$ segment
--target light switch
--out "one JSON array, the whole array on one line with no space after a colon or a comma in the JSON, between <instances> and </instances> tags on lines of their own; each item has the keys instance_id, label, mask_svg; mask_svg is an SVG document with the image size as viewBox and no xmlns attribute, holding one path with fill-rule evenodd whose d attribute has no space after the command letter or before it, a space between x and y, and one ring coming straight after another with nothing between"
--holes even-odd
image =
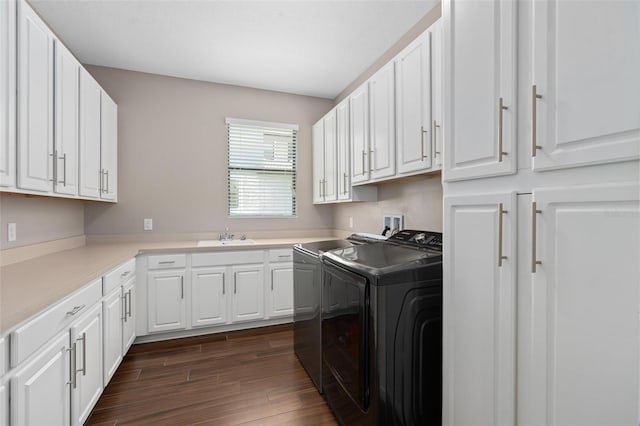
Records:
<instances>
[{"instance_id":1,"label":"light switch","mask_svg":"<svg viewBox=\"0 0 640 426\"><path fill-rule=\"evenodd\" d=\"M144 220L144 224L143 226L145 231L149 231L153 229L153 223L152 218L145 218Z\"/></svg>"},{"instance_id":2,"label":"light switch","mask_svg":"<svg viewBox=\"0 0 640 426\"><path fill-rule=\"evenodd\" d=\"M8 223L7 230L7 238L8 242L12 242L17 240L17 234L16 223Z\"/></svg>"}]
</instances>

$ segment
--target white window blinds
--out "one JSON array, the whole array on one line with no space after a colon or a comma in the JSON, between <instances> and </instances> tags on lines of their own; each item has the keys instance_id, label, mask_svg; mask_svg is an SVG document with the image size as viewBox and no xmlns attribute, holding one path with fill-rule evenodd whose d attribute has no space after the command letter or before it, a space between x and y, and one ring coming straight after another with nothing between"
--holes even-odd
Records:
<instances>
[{"instance_id":1,"label":"white window blinds","mask_svg":"<svg viewBox=\"0 0 640 426\"><path fill-rule=\"evenodd\" d=\"M298 126L294 125L227 118L228 146L228 200L229 216L241 217L254 216L291 217L296 216L296 143Z\"/></svg>"}]
</instances>

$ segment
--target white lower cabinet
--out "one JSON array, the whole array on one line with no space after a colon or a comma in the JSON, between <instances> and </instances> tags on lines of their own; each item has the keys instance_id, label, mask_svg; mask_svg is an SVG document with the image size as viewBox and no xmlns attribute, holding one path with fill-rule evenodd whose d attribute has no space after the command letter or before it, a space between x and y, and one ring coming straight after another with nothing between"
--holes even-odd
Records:
<instances>
[{"instance_id":1,"label":"white lower cabinet","mask_svg":"<svg viewBox=\"0 0 640 426\"><path fill-rule=\"evenodd\" d=\"M263 297L264 291L264 264L258 265L232 266L233 288L234 293L233 298L233 321L235 322L262 319L264 316L264 301Z\"/></svg>"},{"instance_id":2,"label":"white lower cabinet","mask_svg":"<svg viewBox=\"0 0 640 426\"><path fill-rule=\"evenodd\" d=\"M103 371L102 362L103 358L102 321L102 308L100 304L96 304L82 319L71 328L72 354L72 364L73 368L71 372L72 402L72 425L82 425L88 418L103 389Z\"/></svg>"},{"instance_id":3,"label":"white lower cabinet","mask_svg":"<svg viewBox=\"0 0 640 426\"><path fill-rule=\"evenodd\" d=\"M0 426L9 426L9 420L8 416L9 412L9 397L7 387L7 385L3 383L4 384L0 384Z\"/></svg>"},{"instance_id":4,"label":"white lower cabinet","mask_svg":"<svg viewBox=\"0 0 640 426\"><path fill-rule=\"evenodd\" d=\"M191 273L191 323L192 327L222 324L227 323L227 304L226 267L221 267L199 268L194 268Z\"/></svg>"},{"instance_id":5,"label":"white lower cabinet","mask_svg":"<svg viewBox=\"0 0 640 426\"><path fill-rule=\"evenodd\" d=\"M270 264L268 270L268 278L270 286L269 296L269 306L267 316L271 318L276 317L293 315L293 267L292 263L283 263L281 264Z\"/></svg>"},{"instance_id":6,"label":"white lower cabinet","mask_svg":"<svg viewBox=\"0 0 640 426\"><path fill-rule=\"evenodd\" d=\"M122 338L122 354L125 355L133 343L136 337L136 314L134 308L136 305L136 280L133 279L123 286L123 295L122 297L124 313L123 311Z\"/></svg>"},{"instance_id":7,"label":"white lower cabinet","mask_svg":"<svg viewBox=\"0 0 640 426\"><path fill-rule=\"evenodd\" d=\"M186 326L185 269L162 271L155 271L149 272L147 278L148 302L148 324L149 332L167 331L184 329Z\"/></svg>"},{"instance_id":8,"label":"white lower cabinet","mask_svg":"<svg viewBox=\"0 0 640 426\"><path fill-rule=\"evenodd\" d=\"M123 357L123 329L122 325L124 313L122 291L121 287L118 287L104 298L102 303L103 309L104 350L104 369L103 376L105 385L107 384L122 361Z\"/></svg>"},{"instance_id":9,"label":"white lower cabinet","mask_svg":"<svg viewBox=\"0 0 640 426\"><path fill-rule=\"evenodd\" d=\"M65 331L40 350L36 357L19 368L13 375L11 382L11 422L15 425L26 426L35 425L70 425L70 413L71 395L70 388L72 380L70 372L70 356L71 352L69 332Z\"/></svg>"}]
</instances>

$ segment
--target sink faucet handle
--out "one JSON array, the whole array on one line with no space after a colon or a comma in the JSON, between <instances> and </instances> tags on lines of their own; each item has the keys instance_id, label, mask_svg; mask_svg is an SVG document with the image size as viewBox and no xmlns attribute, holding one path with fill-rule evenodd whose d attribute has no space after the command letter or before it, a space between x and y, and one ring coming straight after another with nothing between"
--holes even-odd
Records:
<instances>
[{"instance_id":1,"label":"sink faucet handle","mask_svg":"<svg viewBox=\"0 0 640 426\"><path fill-rule=\"evenodd\" d=\"M247 236L246 238L246 234L242 234L241 239L242 240L246 240Z\"/></svg>"}]
</instances>

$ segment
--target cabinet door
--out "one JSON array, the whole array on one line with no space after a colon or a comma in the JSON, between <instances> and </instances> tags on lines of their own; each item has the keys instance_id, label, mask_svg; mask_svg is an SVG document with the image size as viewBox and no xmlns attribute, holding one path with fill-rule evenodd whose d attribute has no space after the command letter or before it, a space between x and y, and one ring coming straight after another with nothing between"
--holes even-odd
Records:
<instances>
[{"instance_id":1,"label":"cabinet door","mask_svg":"<svg viewBox=\"0 0 640 426\"><path fill-rule=\"evenodd\" d=\"M640 294L640 185L634 183L533 190L536 215L530 266L536 265L530 287L520 289L528 296L525 304L530 315L518 320L522 323L520 341L527 343L517 364L520 378L519 409L520 424L573 425L602 424L636 424L638 420L640 336L638 305Z\"/></svg>"},{"instance_id":2,"label":"cabinet door","mask_svg":"<svg viewBox=\"0 0 640 426\"><path fill-rule=\"evenodd\" d=\"M506 425L515 423L515 319L516 226L515 193L449 197L444 198L443 267L445 285L443 291L443 425Z\"/></svg>"},{"instance_id":3,"label":"cabinet door","mask_svg":"<svg viewBox=\"0 0 640 426\"><path fill-rule=\"evenodd\" d=\"M349 107L351 146L351 179L354 184L368 181L370 174L369 151L369 110L368 83L365 83L353 92L349 97Z\"/></svg>"},{"instance_id":4,"label":"cabinet door","mask_svg":"<svg viewBox=\"0 0 640 426\"><path fill-rule=\"evenodd\" d=\"M640 157L640 5L637 1L547 1L533 2L534 16L534 53L533 82L538 99L531 90L532 115L535 111L536 132L531 141L534 171L628 160Z\"/></svg>"},{"instance_id":5,"label":"cabinet door","mask_svg":"<svg viewBox=\"0 0 640 426\"><path fill-rule=\"evenodd\" d=\"M70 195L77 195L78 191L77 179L78 149L79 103L79 76L81 65L66 47L57 40L55 46L55 121L56 127L55 131L54 168L54 192Z\"/></svg>"},{"instance_id":6,"label":"cabinet door","mask_svg":"<svg viewBox=\"0 0 640 426\"><path fill-rule=\"evenodd\" d=\"M106 386L122 361L123 353L123 318L124 314L123 303L123 299L121 287L118 287L107 296L102 302L103 308L104 361L103 381Z\"/></svg>"},{"instance_id":7,"label":"cabinet door","mask_svg":"<svg viewBox=\"0 0 640 426\"><path fill-rule=\"evenodd\" d=\"M175 270L173 271L149 272L147 285L148 295L148 332L154 332L185 329L186 325L185 282L185 270Z\"/></svg>"},{"instance_id":8,"label":"cabinet door","mask_svg":"<svg viewBox=\"0 0 640 426\"><path fill-rule=\"evenodd\" d=\"M15 166L16 158L16 58L16 0L0 1L0 123L0 187L15 187L16 170Z\"/></svg>"},{"instance_id":9,"label":"cabinet door","mask_svg":"<svg viewBox=\"0 0 640 426\"><path fill-rule=\"evenodd\" d=\"M430 33L427 31L417 38L396 57L396 90L397 138L398 174L409 173L429 169L432 161L431 144L431 94Z\"/></svg>"},{"instance_id":10,"label":"cabinet door","mask_svg":"<svg viewBox=\"0 0 640 426\"><path fill-rule=\"evenodd\" d=\"M191 324L193 327L200 326L205 326L225 323L227 321L226 306L227 302L226 295L227 290L226 281L226 267L216 267L212 268L201 268L192 270L191 277Z\"/></svg>"},{"instance_id":11,"label":"cabinet door","mask_svg":"<svg viewBox=\"0 0 640 426\"><path fill-rule=\"evenodd\" d=\"M123 307L124 311L123 315L124 321L123 325L122 344L122 356L124 357L133 343L136 337L136 283L135 279L133 279L123 286Z\"/></svg>"},{"instance_id":12,"label":"cabinet door","mask_svg":"<svg viewBox=\"0 0 640 426\"><path fill-rule=\"evenodd\" d=\"M445 152L442 180L447 181L511 174L516 171L516 86L516 0L490 0L480 1L458 0L444 0L443 13L445 33L445 97L444 121L446 125Z\"/></svg>"},{"instance_id":13,"label":"cabinet door","mask_svg":"<svg viewBox=\"0 0 640 426\"><path fill-rule=\"evenodd\" d=\"M332 111L323 118L324 126L324 171L323 196L325 201L335 201L337 198L337 183L336 179L337 169L337 153L336 130L336 112L334 108Z\"/></svg>"},{"instance_id":14,"label":"cabinet door","mask_svg":"<svg viewBox=\"0 0 640 426\"><path fill-rule=\"evenodd\" d=\"M369 81L370 135L370 151L371 179L375 180L393 176L396 171L395 165L396 159L395 126L395 64L390 62L378 71Z\"/></svg>"},{"instance_id":15,"label":"cabinet door","mask_svg":"<svg viewBox=\"0 0 640 426\"><path fill-rule=\"evenodd\" d=\"M232 267L234 291L233 316L233 322L247 321L252 320L258 320L264 317L264 265L247 265L245 266L236 266Z\"/></svg>"},{"instance_id":16,"label":"cabinet door","mask_svg":"<svg viewBox=\"0 0 640 426\"><path fill-rule=\"evenodd\" d=\"M115 201L117 198L118 171L117 166L117 104L103 91L101 91L101 123L100 127L101 131L101 168L102 190L100 194L102 199Z\"/></svg>"},{"instance_id":17,"label":"cabinet door","mask_svg":"<svg viewBox=\"0 0 640 426\"><path fill-rule=\"evenodd\" d=\"M336 134L337 156L337 171L336 175L338 189L337 200L349 200L351 196L350 158L350 146L349 105L348 98L336 106Z\"/></svg>"},{"instance_id":18,"label":"cabinet door","mask_svg":"<svg viewBox=\"0 0 640 426\"><path fill-rule=\"evenodd\" d=\"M72 426L82 425L89 416L94 406L102 393L103 387L103 366L102 362L103 352L102 323L102 307L99 303L83 317L83 318L71 328L71 341L74 342L76 359L75 366L75 382L72 386Z\"/></svg>"},{"instance_id":19,"label":"cabinet door","mask_svg":"<svg viewBox=\"0 0 640 426\"><path fill-rule=\"evenodd\" d=\"M9 398L6 384L0 384L0 426L9 426L9 420L8 416L9 412Z\"/></svg>"},{"instance_id":20,"label":"cabinet door","mask_svg":"<svg viewBox=\"0 0 640 426\"><path fill-rule=\"evenodd\" d=\"M18 6L18 149L18 188L46 192L52 191L53 165L53 130L54 58L54 36L46 25L25 1L19 1Z\"/></svg>"},{"instance_id":21,"label":"cabinet door","mask_svg":"<svg viewBox=\"0 0 640 426\"><path fill-rule=\"evenodd\" d=\"M284 265L269 265L270 303L269 317L289 316L293 315L293 265L289 263Z\"/></svg>"},{"instance_id":22,"label":"cabinet door","mask_svg":"<svg viewBox=\"0 0 640 426\"><path fill-rule=\"evenodd\" d=\"M36 358L19 367L11 380L11 424L24 426L57 425L70 425L70 413L71 409L70 396L70 358L69 333L65 332L54 339L40 351Z\"/></svg>"},{"instance_id":23,"label":"cabinet door","mask_svg":"<svg viewBox=\"0 0 640 426\"><path fill-rule=\"evenodd\" d=\"M433 165L433 169L441 169L442 165L442 146L443 140L442 136L443 112L443 87L444 83L443 74L443 35L442 20L437 20L429 29L431 40L431 111L432 115L431 130L431 137Z\"/></svg>"},{"instance_id":24,"label":"cabinet door","mask_svg":"<svg viewBox=\"0 0 640 426\"><path fill-rule=\"evenodd\" d=\"M322 203L324 200L323 194L324 172L324 121L322 119L312 126L312 138L313 160L313 188L312 190L314 203Z\"/></svg>"},{"instance_id":25,"label":"cabinet door","mask_svg":"<svg viewBox=\"0 0 640 426\"><path fill-rule=\"evenodd\" d=\"M84 197L99 198L102 190L102 185L103 175L100 162L100 148L101 130L100 126L101 114L101 90L99 85L83 67L80 72L80 123L79 146L79 194Z\"/></svg>"}]
</instances>

